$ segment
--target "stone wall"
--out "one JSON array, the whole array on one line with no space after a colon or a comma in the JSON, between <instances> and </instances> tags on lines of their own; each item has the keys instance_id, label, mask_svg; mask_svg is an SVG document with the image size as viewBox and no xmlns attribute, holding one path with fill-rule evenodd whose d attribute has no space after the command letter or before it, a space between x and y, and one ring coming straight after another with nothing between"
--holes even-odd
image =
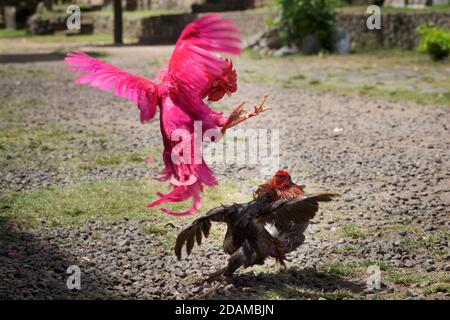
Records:
<instances>
[{"instance_id":1,"label":"stone wall","mask_svg":"<svg viewBox=\"0 0 450 320\"><path fill-rule=\"evenodd\" d=\"M139 43L152 44L168 44L175 43L179 35L183 29L188 23L192 22L196 17L192 14L179 14L175 15L167 15L147 17L124 17L123 24L124 36L133 39L137 39ZM113 17L108 15L98 15L93 20L95 33L113 33Z\"/></svg>"},{"instance_id":2,"label":"stone wall","mask_svg":"<svg viewBox=\"0 0 450 320\"><path fill-rule=\"evenodd\" d=\"M415 30L420 24L431 22L439 26L450 29L450 12L423 13L394 13L382 14L381 23L381 30L369 30L366 26L367 15L361 14L340 14L337 18L337 25L343 27L350 35L353 46L375 47L380 46L397 46L405 48L412 48L416 46L419 40ZM137 39L142 43L152 44L157 43L174 43L185 25L203 14L196 15L192 14L181 14L143 18L125 17L124 24L125 36ZM265 21L270 17L267 13L256 11L237 11L220 13L223 17L233 20L242 33L244 39L265 30L266 26ZM113 18L109 16L99 16L94 19L94 29L96 33L112 33Z\"/></svg>"},{"instance_id":3,"label":"stone wall","mask_svg":"<svg viewBox=\"0 0 450 320\"><path fill-rule=\"evenodd\" d=\"M249 37L256 34L264 31L266 27L266 20L270 17L267 13L255 11L241 11L223 12L219 14L223 17L232 20L240 31L243 38ZM198 16L204 15L203 13Z\"/></svg>"},{"instance_id":4,"label":"stone wall","mask_svg":"<svg viewBox=\"0 0 450 320\"><path fill-rule=\"evenodd\" d=\"M142 20L142 32L138 38L139 42L144 43L149 43L168 44L175 43L184 28L188 23L192 22L195 18L195 14L180 14L178 15L165 15L163 16L146 18Z\"/></svg>"},{"instance_id":5,"label":"stone wall","mask_svg":"<svg viewBox=\"0 0 450 320\"><path fill-rule=\"evenodd\" d=\"M142 31L142 18L136 17L123 17L123 24L124 36L129 38L138 39ZM113 27L114 17L111 15L95 15L92 20L93 20L94 29L94 33L113 34Z\"/></svg>"},{"instance_id":6,"label":"stone wall","mask_svg":"<svg viewBox=\"0 0 450 320\"><path fill-rule=\"evenodd\" d=\"M385 0L384 2L384 6L399 7L400 7L423 8L427 6L436 5L443 5L448 4L448 0Z\"/></svg>"},{"instance_id":7,"label":"stone wall","mask_svg":"<svg viewBox=\"0 0 450 320\"><path fill-rule=\"evenodd\" d=\"M194 13L217 12L223 12L240 10L244 10L262 6L266 4L260 0L228 0L224 1L212 0L207 0L200 4L196 4L192 6L192 10Z\"/></svg>"},{"instance_id":8,"label":"stone wall","mask_svg":"<svg viewBox=\"0 0 450 320\"><path fill-rule=\"evenodd\" d=\"M197 4L202 5L206 3L216 4L225 8L237 6L233 2L237 3L240 2L244 8L265 6L269 0L199 0L122 0L123 7L129 10L163 9L182 9L190 11L193 4ZM112 0L70 0L73 2L86 4L93 5L99 5L104 6L111 5ZM12 1L14 0L7 0Z\"/></svg>"},{"instance_id":9,"label":"stone wall","mask_svg":"<svg viewBox=\"0 0 450 320\"><path fill-rule=\"evenodd\" d=\"M129 2L131 7L131 2L135 3L135 9L176 9L191 10L192 5L208 5L208 3L213 5L217 5L225 10L234 10L234 7L239 6L239 3L241 8L245 8L260 7L266 5L268 0L202 0L123 0Z\"/></svg>"},{"instance_id":10,"label":"stone wall","mask_svg":"<svg viewBox=\"0 0 450 320\"><path fill-rule=\"evenodd\" d=\"M422 24L431 22L443 28L450 29L450 12L430 13L411 13L392 13L382 14L381 21L381 30L369 30L366 26L367 15L346 14L338 15L337 24L345 29L349 33L352 40L353 46L372 47L389 47L396 46L409 49L414 48L419 43L419 37L416 32L417 27Z\"/></svg>"},{"instance_id":11,"label":"stone wall","mask_svg":"<svg viewBox=\"0 0 450 320\"><path fill-rule=\"evenodd\" d=\"M134 0L137 4L136 9L163 9L167 10L172 9L177 9L190 10L192 5L196 3L201 3L205 0ZM131 0L126 0L129 1Z\"/></svg>"},{"instance_id":12,"label":"stone wall","mask_svg":"<svg viewBox=\"0 0 450 320\"><path fill-rule=\"evenodd\" d=\"M191 9L191 5L195 3L201 3L206 0L122 0L122 5L125 10L136 10L159 9ZM112 4L112 0L75 0L75 2L80 3L86 4L93 5L107 6Z\"/></svg>"},{"instance_id":13,"label":"stone wall","mask_svg":"<svg viewBox=\"0 0 450 320\"><path fill-rule=\"evenodd\" d=\"M417 27L422 24L431 22L446 29L450 29L450 12L432 12L428 13L413 12L409 13L392 13L382 14L381 21L381 30L371 30L367 29L366 22L368 15L362 14L339 14L337 17L337 25L344 28L350 35L353 46L372 47L387 47L396 46L410 49L415 47L419 41L419 37L416 32ZM244 38L252 35L264 30L265 26L265 22L269 17L267 13L261 12L233 12L221 13L225 17L234 20L236 24L241 31Z\"/></svg>"}]
</instances>

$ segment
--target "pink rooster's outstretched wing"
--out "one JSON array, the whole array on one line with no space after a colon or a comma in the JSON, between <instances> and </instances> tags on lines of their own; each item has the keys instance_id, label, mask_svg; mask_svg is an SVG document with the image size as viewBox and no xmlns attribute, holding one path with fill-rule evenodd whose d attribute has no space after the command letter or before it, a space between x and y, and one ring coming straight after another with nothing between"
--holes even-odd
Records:
<instances>
[{"instance_id":1,"label":"pink rooster's outstretched wing","mask_svg":"<svg viewBox=\"0 0 450 320\"><path fill-rule=\"evenodd\" d=\"M142 123L151 120L155 115L158 102L158 86L153 82L126 72L116 67L109 65L86 54L80 51L76 51L67 55L65 59L66 64L69 65L69 70L78 73L86 73L76 79L74 83L81 84L88 84L101 90L108 90L113 89L116 96L127 98L139 106L140 111L140 119Z\"/></svg>"},{"instance_id":2,"label":"pink rooster's outstretched wing","mask_svg":"<svg viewBox=\"0 0 450 320\"><path fill-rule=\"evenodd\" d=\"M235 54L240 54L240 44L239 31L233 25L231 21L223 19L217 14L212 14L203 17L187 25L180 36L170 60L168 67L162 70L159 77L161 81L160 89L162 105L161 120L161 129L166 141L163 156L165 167L161 181L169 180L173 190L166 194L158 193L159 198L147 206L152 207L171 202L179 202L192 198L193 204L191 208L183 212L176 212L166 209L160 209L170 215L181 216L195 213L200 207L201 195L204 186L214 187L218 183L212 172L206 164L200 153L200 163L192 162L174 163L171 156L177 143L170 140L175 129L183 129L190 133L183 143L193 147L189 149L196 151L192 144L195 140L194 121L202 120L202 131L218 126L223 126L226 120L220 113L210 109L202 100L207 97L211 101L218 101L225 95L237 91L236 80L236 73L231 62L215 56L212 52Z\"/></svg>"},{"instance_id":3,"label":"pink rooster's outstretched wing","mask_svg":"<svg viewBox=\"0 0 450 320\"><path fill-rule=\"evenodd\" d=\"M227 54L239 54L241 43L238 30L230 20L223 19L219 14L211 14L198 19L186 26L179 38L170 60L167 72L168 81L166 82L169 92L187 108L195 112L200 102L204 97L208 96L210 100L217 101L226 93L236 92L236 74L230 61L215 56L212 52ZM213 86L214 82L219 83L219 88Z\"/></svg>"}]
</instances>

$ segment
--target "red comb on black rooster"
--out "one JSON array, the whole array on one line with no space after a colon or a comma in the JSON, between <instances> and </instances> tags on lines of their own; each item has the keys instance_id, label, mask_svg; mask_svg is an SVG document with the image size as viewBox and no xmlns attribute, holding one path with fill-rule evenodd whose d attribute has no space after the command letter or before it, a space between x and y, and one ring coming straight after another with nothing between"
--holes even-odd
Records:
<instances>
[{"instance_id":1,"label":"red comb on black rooster","mask_svg":"<svg viewBox=\"0 0 450 320\"><path fill-rule=\"evenodd\" d=\"M212 222L226 222L227 230L223 243L224 251L231 255L227 266L210 275L210 280L219 276L231 276L241 265L245 268L257 264L264 264L266 257L272 257L284 267L284 259L285 255L299 247L305 240L304 233L308 226L310 221L315 215L319 208L319 202L327 202L339 195L335 193L320 193L306 196L302 186L293 183L288 171L278 171L271 179L258 187L254 194L254 199L247 203L222 206L212 209L204 216L196 220L178 235L175 248L176 255L180 260L183 247L186 243L186 251L189 256L196 241L199 246L203 236L208 237Z\"/></svg>"}]
</instances>

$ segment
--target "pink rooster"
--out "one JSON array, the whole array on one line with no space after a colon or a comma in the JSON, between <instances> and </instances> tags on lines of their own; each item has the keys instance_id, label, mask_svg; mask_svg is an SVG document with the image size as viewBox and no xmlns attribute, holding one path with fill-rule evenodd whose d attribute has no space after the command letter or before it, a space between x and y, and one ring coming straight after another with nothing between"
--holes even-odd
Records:
<instances>
[{"instance_id":1,"label":"pink rooster","mask_svg":"<svg viewBox=\"0 0 450 320\"><path fill-rule=\"evenodd\" d=\"M168 202L178 202L193 198L193 205L189 210L182 212L174 212L167 209L160 209L165 213L178 216L192 214L200 208L200 195L205 185L210 187L217 186L217 181L209 167L204 162L201 154L195 153L188 155L178 154L183 161L174 161L173 153L180 140L192 146L197 137L194 128L194 122L201 121L202 134L207 130L220 128L221 133L241 122L266 110L263 107L266 96L248 113L244 112L243 103L239 104L228 117L209 108L203 100L219 101L225 94L229 95L237 90L237 75L230 60L217 57L212 52L228 54L240 54L240 45L239 30L234 27L231 21L223 19L218 14L211 14L196 20L185 27L178 40L167 67L161 70L158 76L159 84L131 74L80 52L69 53L65 59L70 71L84 74L74 81L78 84L88 84L101 90L113 89L116 96L128 98L138 106L142 123L154 118L158 105L160 109L160 127L163 139L164 150L162 155L165 167L159 181L169 181L174 190L166 194L158 193L159 198L147 206L152 207ZM179 132L187 132L188 134L174 139L174 135ZM200 157L200 161L194 161L196 157Z\"/></svg>"}]
</instances>

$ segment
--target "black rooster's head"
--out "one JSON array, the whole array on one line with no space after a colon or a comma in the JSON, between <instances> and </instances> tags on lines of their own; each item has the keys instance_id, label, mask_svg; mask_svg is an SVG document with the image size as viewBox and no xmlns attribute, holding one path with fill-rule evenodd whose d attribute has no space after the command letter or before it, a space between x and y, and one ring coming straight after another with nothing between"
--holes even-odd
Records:
<instances>
[{"instance_id":1,"label":"black rooster's head","mask_svg":"<svg viewBox=\"0 0 450 320\"><path fill-rule=\"evenodd\" d=\"M280 190L284 189L284 188L292 183L292 181L288 171L283 170L279 170L273 177L271 181L272 181L272 186L275 187Z\"/></svg>"},{"instance_id":2,"label":"black rooster's head","mask_svg":"<svg viewBox=\"0 0 450 320\"><path fill-rule=\"evenodd\" d=\"M254 195L255 198L258 198L262 196L268 195L274 200L296 197L300 195L304 195L304 191L302 187L292 182L291 177L287 171L281 170L276 172L276 173L270 180L263 184L259 186Z\"/></svg>"}]
</instances>

